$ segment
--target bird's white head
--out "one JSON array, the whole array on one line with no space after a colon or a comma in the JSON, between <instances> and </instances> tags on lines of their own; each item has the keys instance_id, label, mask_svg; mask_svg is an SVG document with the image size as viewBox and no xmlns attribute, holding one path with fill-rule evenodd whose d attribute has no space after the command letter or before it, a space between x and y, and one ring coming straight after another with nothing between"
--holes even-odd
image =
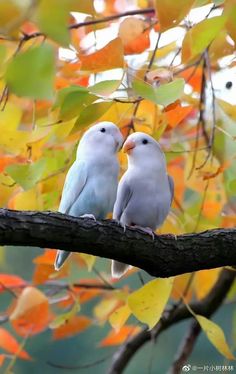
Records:
<instances>
[{"instance_id":1,"label":"bird's white head","mask_svg":"<svg viewBox=\"0 0 236 374\"><path fill-rule=\"evenodd\" d=\"M165 165L165 158L162 150L159 144L155 139L148 135L144 133L140 132L135 132L128 137L125 142L123 146L123 150L128 156L129 164L131 165L145 167L149 165L154 166L152 167L157 167Z\"/></svg>"},{"instance_id":2,"label":"bird's white head","mask_svg":"<svg viewBox=\"0 0 236 374\"><path fill-rule=\"evenodd\" d=\"M117 153L120 149L122 145L123 141L123 137L118 127L114 123L105 121L96 124L89 128L84 134L80 141L77 152L77 157L81 159L81 155L84 156L94 155L95 157L99 157L100 154L104 156L104 154L110 155Z\"/></svg>"}]
</instances>

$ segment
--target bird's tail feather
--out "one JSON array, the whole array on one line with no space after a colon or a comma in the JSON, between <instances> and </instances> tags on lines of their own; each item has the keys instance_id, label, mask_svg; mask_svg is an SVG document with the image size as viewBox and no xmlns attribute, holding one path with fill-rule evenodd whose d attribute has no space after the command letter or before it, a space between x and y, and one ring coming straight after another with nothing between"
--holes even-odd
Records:
<instances>
[{"instance_id":1,"label":"bird's tail feather","mask_svg":"<svg viewBox=\"0 0 236 374\"><path fill-rule=\"evenodd\" d=\"M111 273L113 278L119 278L127 272L127 271L130 267L131 266L117 261L112 260Z\"/></svg>"},{"instance_id":2,"label":"bird's tail feather","mask_svg":"<svg viewBox=\"0 0 236 374\"><path fill-rule=\"evenodd\" d=\"M54 264L54 266L55 270L59 270L63 265L64 263L71 253L66 251L60 250L58 250L57 253L56 258Z\"/></svg>"}]
</instances>

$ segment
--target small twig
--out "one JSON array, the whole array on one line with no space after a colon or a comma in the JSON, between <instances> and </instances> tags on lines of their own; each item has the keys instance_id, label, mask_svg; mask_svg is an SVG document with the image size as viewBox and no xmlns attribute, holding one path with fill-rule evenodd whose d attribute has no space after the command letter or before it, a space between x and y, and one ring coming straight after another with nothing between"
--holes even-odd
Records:
<instances>
[{"instance_id":1,"label":"small twig","mask_svg":"<svg viewBox=\"0 0 236 374\"><path fill-rule=\"evenodd\" d=\"M200 208L196 222L195 226L193 231L195 232L197 231L200 220L202 213L206 198L206 196L209 185L210 180L208 179L206 182L206 184L204 190L201 204Z\"/></svg>"},{"instance_id":2,"label":"small twig","mask_svg":"<svg viewBox=\"0 0 236 374\"><path fill-rule=\"evenodd\" d=\"M155 13L155 9L153 8L148 8L144 9L139 9L125 12L110 16L104 17L99 19L95 19L83 22L75 23L71 25L67 26L69 30L81 28L82 27L104 23L118 19L123 17L137 15L141 15ZM35 32L31 34L26 34L24 33L22 37L20 39L20 43L27 41L34 38L42 37L46 38L45 34L41 32Z\"/></svg>"},{"instance_id":3,"label":"small twig","mask_svg":"<svg viewBox=\"0 0 236 374\"><path fill-rule=\"evenodd\" d=\"M102 363L108 360L111 356L109 355L93 362L82 365L66 365L54 363L50 361L47 361L47 364L52 367L60 369L74 370L85 369L93 367Z\"/></svg>"},{"instance_id":4,"label":"small twig","mask_svg":"<svg viewBox=\"0 0 236 374\"><path fill-rule=\"evenodd\" d=\"M128 103L134 104L138 103L144 99L140 97L135 99L131 100L133 99L119 98L113 98L112 100L115 102L127 104Z\"/></svg>"},{"instance_id":5,"label":"small twig","mask_svg":"<svg viewBox=\"0 0 236 374\"><path fill-rule=\"evenodd\" d=\"M94 283L92 284L83 282L81 283L76 283L70 284L65 282L53 280L49 280L44 284L49 286L67 289L71 289L71 287L77 288L94 289L109 290L107 291L114 290L114 287L110 284L100 284Z\"/></svg>"},{"instance_id":6,"label":"small twig","mask_svg":"<svg viewBox=\"0 0 236 374\"><path fill-rule=\"evenodd\" d=\"M171 153L176 154L189 153L193 153L203 150L207 150L208 148L208 146L204 147L202 147L195 149L195 148L191 150L186 150L176 151L172 151L164 150L164 153L173 154Z\"/></svg>"},{"instance_id":7,"label":"small twig","mask_svg":"<svg viewBox=\"0 0 236 374\"><path fill-rule=\"evenodd\" d=\"M139 271L137 274L140 281L143 287L144 284L145 286L144 278L143 280L142 273Z\"/></svg>"},{"instance_id":8,"label":"small twig","mask_svg":"<svg viewBox=\"0 0 236 374\"><path fill-rule=\"evenodd\" d=\"M193 349L197 339L201 331L201 328L197 321L193 320L190 324L190 326L189 330L184 338L179 350L176 356L172 366L169 371L168 374L178 374L183 372L182 369Z\"/></svg>"},{"instance_id":9,"label":"small twig","mask_svg":"<svg viewBox=\"0 0 236 374\"><path fill-rule=\"evenodd\" d=\"M93 269L92 269L96 275L100 278L105 285L111 289L115 289L115 288L102 274L97 270L95 266L93 266Z\"/></svg>"},{"instance_id":10,"label":"small twig","mask_svg":"<svg viewBox=\"0 0 236 374\"><path fill-rule=\"evenodd\" d=\"M156 52L158 48L159 43L161 35L161 33L159 33L157 39L156 44L151 56L147 69L144 75L144 79L145 83L147 79L147 73L150 71L155 59ZM129 132L128 132L127 136L130 134L131 130L135 131L135 125L134 127L135 118L137 114L141 100L143 99L141 97L140 100L135 104L133 113L132 118L130 124Z\"/></svg>"},{"instance_id":11,"label":"small twig","mask_svg":"<svg viewBox=\"0 0 236 374\"><path fill-rule=\"evenodd\" d=\"M4 290L9 293L15 298L19 297L18 296L11 288L6 286L0 281L0 285L3 289Z\"/></svg>"},{"instance_id":12,"label":"small twig","mask_svg":"<svg viewBox=\"0 0 236 374\"><path fill-rule=\"evenodd\" d=\"M123 17L137 15L141 15L146 14L155 13L155 9L153 8L147 8L145 9L141 9L128 11L123 13L118 13L120 14L105 17L101 19L97 19L89 21L78 23L73 24L68 27L70 29L76 29L85 26L93 25L97 24L104 23L118 19Z\"/></svg>"},{"instance_id":13,"label":"small twig","mask_svg":"<svg viewBox=\"0 0 236 374\"><path fill-rule=\"evenodd\" d=\"M151 56L151 58L149 62L148 67L145 74L144 81L148 80L147 79L147 75L148 73L151 69L155 59L157 50L158 48L161 36L161 33L159 33L157 39L155 47Z\"/></svg>"},{"instance_id":14,"label":"small twig","mask_svg":"<svg viewBox=\"0 0 236 374\"><path fill-rule=\"evenodd\" d=\"M203 58L203 64L202 75L201 88L199 104L199 119L197 124L196 131L195 144L194 149L197 150L199 145L200 129L201 125L203 130L207 145L209 144L209 140L205 130L205 117L204 119L205 111L205 100L206 80L205 72L206 68L206 58ZM193 156L192 165L188 176L188 180L190 178L195 168L196 161L197 155L197 151L196 151Z\"/></svg>"},{"instance_id":15,"label":"small twig","mask_svg":"<svg viewBox=\"0 0 236 374\"><path fill-rule=\"evenodd\" d=\"M214 145L215 134L216 126L216 106L215 101L216 101L214 88L213 85L211 73L211 69L210 64L208 51L206 51L206 65L208 73L208 76L210 84L212 97L212 129L209 141L208 142L208 152L206 157L204 161L201 165L197 167L197 170L202 169L200 168L204 167L207 162L212 154L212 149Z\"/></svg>"}]
</instances>

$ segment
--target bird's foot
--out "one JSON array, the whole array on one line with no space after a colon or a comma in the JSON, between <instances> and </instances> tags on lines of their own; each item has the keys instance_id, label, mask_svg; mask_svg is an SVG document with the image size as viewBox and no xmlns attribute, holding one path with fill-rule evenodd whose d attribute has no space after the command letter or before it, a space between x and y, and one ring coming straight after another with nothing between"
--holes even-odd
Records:
<instances>
[{"instance_id":1,"label":"bird's foot","mask_svg":"<svg viewBox=\"0 0 236 374\"><path fill-rule=\"evenodd\" d=\"M170 238L175 239L177 242L177 235L170 233L164 235Z\"/></svg>"},{"instance_id":2,"label":"bird's foot","mask_svg":"<svg viewBox=\"0 0 236 374\"><path fill-rule=\"evenodd\" d=\"M136 225L130 227L133 227L131 228L137 229L145 233L150 235L154 241L155 235L152 229L148 227L144 227Z\"/></svg>"},{"instance_id":3,"label":"bird's foot","mask_svg":"<svg viewBox=\"0 0 236 374\"><path fill-rule=\"evenodd\" d=\"M96 220L96 219L94 215L92 214L85 214L79 217L82 218L89 218L94 220L95 222Z\"/></svg>"},{"instance_id":4,"label":"bird's foot","mask_svg":"<svg viewBox=\"0 0 236 374\"><path fill-rule=\"evenodd\" d=\"M126 225L119 221L120 220L115 219L115 222L120 226L123 228L123 231L125 234L126 230Z\"/></svg>"}]
</instances>

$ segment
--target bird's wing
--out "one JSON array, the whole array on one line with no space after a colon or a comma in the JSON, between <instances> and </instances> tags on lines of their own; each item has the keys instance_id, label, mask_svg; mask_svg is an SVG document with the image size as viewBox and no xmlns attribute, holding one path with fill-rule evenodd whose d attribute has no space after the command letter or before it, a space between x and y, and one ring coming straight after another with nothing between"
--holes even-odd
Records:
<instances>
[{"instance_id":1,"label":"bird's wing","mask_svg":"<svg viewBox=\"0 0 236 374\"><path fill-rule=\"evenodd\" d=\"M131 189L129 185L125 180L126 179L122 179L119 184L118 188L116 201L114 207L113 214L113 218L119 221L132 195L132 193Z\"/></svg>"},{"instance_id":2,"label":"bird's wing","mask_svg":"<svg viewBox=\"0 0 236 374\"><path fill-rule=\"evenodd\" d=\"M86 182L88 175L86 164L82 161L78 161L76 160L73 164L69 170L67 175L66 178L63 190L60 204L59 208L59 212L68 214L71 208L81 193L86 183Z\"/></svg>"},{"instance_id":3,"label":"bird's wing","mask_svg":"<svg viewBox=\"0 0 236 374\"><path fill-rule=\"evenodd\" d=\"M174 196L174 182L173 178L169 175L168 174L169 188L170 186L171 198L171 203L172 203Z\"/></svg>"}]
</instances>

